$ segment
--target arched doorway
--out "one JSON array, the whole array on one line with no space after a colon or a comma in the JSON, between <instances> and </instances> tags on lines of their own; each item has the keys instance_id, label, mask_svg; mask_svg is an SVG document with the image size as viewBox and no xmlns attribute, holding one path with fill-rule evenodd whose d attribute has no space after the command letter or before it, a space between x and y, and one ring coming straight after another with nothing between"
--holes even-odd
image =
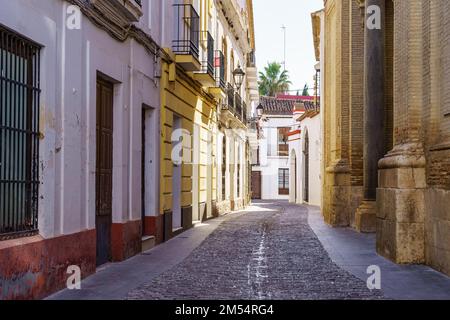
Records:
<instances>
[{"instance_id":1,"label":"arched doorway","mask_svg":"<svg viewBox=\"0 0 450 320\"><path fill-rule=\"evenodd\" d=\"M298 179L297 164L297 156L295 150L291 150L290 165L290 179L291 183L290 190L290 202L295 203L297 203L298 195L298 188L297 183Z\"/></svg>"},{"instance_id":2,"label":"arched doorway","mask_svg":"<svg viewBox=\"0 0 450 320\"><path fill-rule=\"evenodd\" d=\"M304 158L303 164L304 168L304 180L303 178L304 184L303 201L305 202L309 202L309 166L310 166L309 162L310 158L309 153L309 135L307 130L306 129L304 141L304 146L303 150Z\"/></svg>"}]
</instances>

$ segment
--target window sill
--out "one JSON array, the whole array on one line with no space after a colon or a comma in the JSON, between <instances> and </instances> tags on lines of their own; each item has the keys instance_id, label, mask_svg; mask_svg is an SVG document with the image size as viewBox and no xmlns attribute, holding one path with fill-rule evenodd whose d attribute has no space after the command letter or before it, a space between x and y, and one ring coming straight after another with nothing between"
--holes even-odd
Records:
<instances>
[{"instance_id":1,"label":"window sill","mask_svg":"<svg viewBox=\"0 0 450 320\"><path fill-rule=\"evenodd\" d=\"M38 235L34 235L32 236L24 237L7 240L0 240L0 250L8 249L8 248L21 246L40 242L44 240L43 236Z\"/></svg>"}]
</instances>

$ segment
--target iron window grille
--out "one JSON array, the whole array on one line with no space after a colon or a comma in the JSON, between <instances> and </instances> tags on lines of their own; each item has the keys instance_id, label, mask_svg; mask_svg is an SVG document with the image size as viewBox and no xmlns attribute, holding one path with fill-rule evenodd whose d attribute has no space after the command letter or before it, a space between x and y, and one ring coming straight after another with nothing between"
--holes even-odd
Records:
<instances>
[{"instance_id":1,"label":"iron window grille","mask_svg":"<svg viewBox=\"0 0 450 320\"><path fill-rule=\"evenodd\" d=\"M39 78L40 70L40 52L41 46L0 25L0 240L9 239L36 234L38 230L38 199L39 177L39 120L40 88Z\"/></svg>"},{"instance_id":2,"label":"iron window grille","mask_svg":"<svg viewBox=\"0 0 450 320\"><path fill-rule=\"evenodd\" d=\"M173 41L173 50L175 54L187 55L191 55L199 59L200 18L192 4L174 4L175 12L176 29L175 30L175 38Z\"/></svg>"},{"instance_id":3,"label":"iron window grille","mask_svg":"<svg viewBox=\"0 0 450 320\"><path fill-rule=\"evenodd\" d=\"M279 195L289 195L289 169L279 169Z\"/></svg>"}]
</instances>

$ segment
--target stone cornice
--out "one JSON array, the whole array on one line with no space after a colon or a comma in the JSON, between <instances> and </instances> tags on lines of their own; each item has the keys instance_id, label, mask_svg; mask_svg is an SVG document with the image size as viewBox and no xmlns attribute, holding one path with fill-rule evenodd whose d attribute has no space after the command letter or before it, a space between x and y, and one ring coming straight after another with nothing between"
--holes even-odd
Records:
<instances>
[{"instance_id":1,"label":"stone cornice","mask_svg":"<svg viewBox=\"0 0 450 320\"><path fill-rule=\"evenodd\" d=\"M121 42L125 42L128 38L133 38L140 44L150 53L156 56L160 56L167 61L171 61L172 59L162 51L160 46L156 43L152 37L141 29L134 25L132 21L120 17L120 15L113 11L109 10L99 10L99 7L94 5L91 1L81 0L65 0L70 3L79 7L84 16L97 26L105 31L115 39Z\"/></svg>"}]
</instances>

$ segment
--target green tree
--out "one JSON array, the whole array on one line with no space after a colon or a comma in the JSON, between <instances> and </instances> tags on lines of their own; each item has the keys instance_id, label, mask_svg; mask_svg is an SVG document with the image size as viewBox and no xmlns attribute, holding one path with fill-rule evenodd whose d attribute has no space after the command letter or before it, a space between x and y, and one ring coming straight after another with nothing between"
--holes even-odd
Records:
<instances>
[{"instance_id":1,"label":"green tree","mask_svg":"<svg viewBox=\"0 0 450 320\"><path fill-rule=\"evenodd\" d=\"M291 85L291 81L289 79L288 71L282 71L282 65L276 62L268 63L269 64L265 68L265 72L260 72L259 77L260 79L258 83L259 87L259 91L260 95L267 96L276 96L276 94L285 92L289 90L289 86Z\"/></svg>"},{"instance_id":2,"label":"green tree","mask_svg":"<svg viewBox=\"0 0 450 320\"><path fill-rule=\"evenodd\" d=\"M305 84L303 91L302 96L310 96L309 93L309 89L307 84Z\"/></svg>"}]
</instances>

